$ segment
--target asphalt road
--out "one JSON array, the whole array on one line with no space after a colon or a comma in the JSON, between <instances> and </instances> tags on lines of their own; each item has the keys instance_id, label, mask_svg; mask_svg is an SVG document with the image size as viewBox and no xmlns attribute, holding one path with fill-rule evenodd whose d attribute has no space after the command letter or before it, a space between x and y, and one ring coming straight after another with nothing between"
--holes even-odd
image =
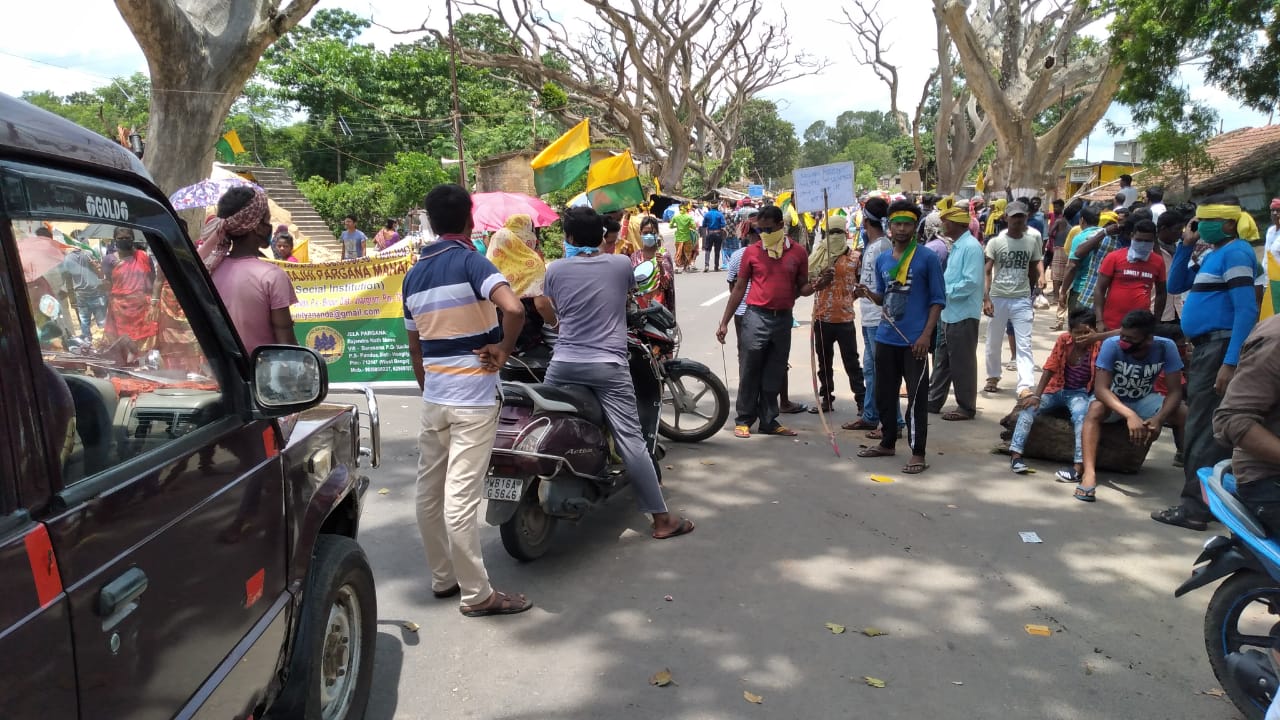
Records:
<instances>
[{"instance_id":1,"label":"asphalt road","mask_svg":"<svg viewBox=\"0 0 1280 720\"><path fill-rule=\"evenodd\" d=\"M943 718L1114 719L1239 717L1228 701L1204 693L1218 688L1205 656L1201 622L1210 591L1172 598L1207 535L1154 524L1146 515L1175 499L1182 480L1166 433L1138 476L1103 476L1095 505L1074 501L1069 487L1053 481L1054 466L1032 461L1039 474L1019 477L1008 472L1007 456L990 454L1011 396L983 396L975 422L946 423L931 415L928 472L917 477L900 474L904 458L861 460L852 456L867 440L859 433L839 431L840 458L835 457L814 414L788 417L801 437L735 439L731 427L699 445L671 445L665 476L669 504L698 523L691 536L654 542L627 492L576 526L561 525L554 550L536 563L520 564L504 553L496 528L483 528L485 561L497 588L527 593L537 607L518 617L463 619L454 600L434 600L413 513L418 399L411 393L382 393L384 465L375 471L360 535L377 577L379 624L371 720L398 718ZM679 275L679 318L685 337L682 354L722 372L722 353L712 334L723 308L724 274ZM794 331L792 397L812 402L807 321ZM1049 352L1051 315L1037 319L1036 358ZM848 393L837 398L834 426L853 417ZM656 688L648 680L666 668L675 682ZM738 376L729 345L728 385L734 393ZM1036 531L1044 543L1022 543L1019 531ZM1028 634L1026 625L1048 626L1048 637ZM811 304L803 300L796 315L808 318ZM863 677L883 679L885 688L870 687ZM759 706L744 699L744 691L764 698ZM861 629L875 628L888 634L868 638ZM890 476L892 483L872 482L871 474ZM826 622L848 627L833 635Z\"/></svg>"}]
</instances>

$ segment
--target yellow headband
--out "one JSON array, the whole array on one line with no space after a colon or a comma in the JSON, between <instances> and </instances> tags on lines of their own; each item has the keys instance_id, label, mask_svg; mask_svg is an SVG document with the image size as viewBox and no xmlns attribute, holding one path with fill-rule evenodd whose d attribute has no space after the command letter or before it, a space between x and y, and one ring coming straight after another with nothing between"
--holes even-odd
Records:
<instances>
[{"instance_id":1,"label":"yellow headband","mask_svg":"<svg viewBox=\"0 0 1280 720\"><path fill-rule=\"evenodd\" d=\"M1229 221L1238 220L1241 213L1241 207L1232 205L1202 205L1197 207L1196 214L1197 219L1202 220L1227 220Z\"/></svg>"},{"instance_id":2,"label":"yellow headband","mask_svg":"<svg viewBox=\"0 0 1280 720\"><path fill-rule=\"evenodd\" d=\"M1112 223L1117 223L1119 220L1118 214L1112 211L1105 211L1099 215L1099 226L1105 226Z\"/></svg>"},{"instance_id":3,"label":"yellow headband","mask_svg":"<svg viewBox=\"0 0 1280 720\"><path fill-rule=\"evenodd\" d=\"M962 207L951 207L940 213L941 220L948 221L967 225L970 220L970 216L967 210Z\"/></svg>"},{"instance_id":4,"label":"yellow headband","mask_svg":"<svg viewBox=\"0 0 1280 720\"><path fill-rule=\"evenodd\" d=\"M918 222L918 217L915 213L905 210L900 210L890 214L889 219L890 223L908 220L913 223Z\"/></svg>"}]
</instances>

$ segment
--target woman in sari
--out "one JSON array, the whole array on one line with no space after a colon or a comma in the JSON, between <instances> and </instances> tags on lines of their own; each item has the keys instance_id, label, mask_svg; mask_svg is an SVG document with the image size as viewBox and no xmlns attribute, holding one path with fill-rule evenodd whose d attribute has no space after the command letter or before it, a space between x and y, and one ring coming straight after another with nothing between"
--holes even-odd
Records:
<instances>
[{"instance_id":1,"label":"woman in sari","mask_svg":"<svg viewBox=\"0 0 1280 720\"><path fill-rule=\"evenodd\" d=\"M516 345L517 351L526 351L542 342L542 330L544 325L555 327L556 321L551 302L543 293L543 285L546 273L546 265L541 255L535 251L536 242L529 215L515 215L508 219L506 226L494 233L489 240L486 256L501 272L525 307L525 324ZM523 237L512 229L513 226L525 233Z\"/></svg>"},{"instance_id":2,"label":"woman in sari","mask_svg":"<svg viewBox=\"0 0 1280 720\"><path fill-rule=\"evenodd\" d=\"M134 244L134 232L127 228L116 228L114 236L117 259L106 278L108 303L106 324L103 332L109 342L125 336L133 341L143 351L156 334L158 316L153 310L154 269L146 253L136 248Z\"/></svg>"},{"instance_id":3,"label":"woman in sari","mask_svg":"<svg viewBox=\"0 0 1280 720\"><path fill-rule=\"evenodd\" d=\"M642 307L656 300L675 314L675 300L674 266L662 243L657 218L648 215L640 223L640 228L642 247L630 255L633 267L647 261L654 260L658 266L660 275L657 287L639 298Z\"/></svg>"}]
</instances>

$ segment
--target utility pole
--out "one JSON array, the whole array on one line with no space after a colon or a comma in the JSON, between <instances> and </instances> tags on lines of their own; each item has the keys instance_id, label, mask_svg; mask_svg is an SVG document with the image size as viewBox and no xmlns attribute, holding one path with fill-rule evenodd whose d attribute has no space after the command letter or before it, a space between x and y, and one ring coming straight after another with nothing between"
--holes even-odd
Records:
<instances>
[{"instance_id":1,"label":"utility pole","mask_svg":"<svg viewBox=\"0 0 1280 720\"><path fill-rule=\"evenodd\" d=\"M450 76L452 100L452 121L455 141L458 157L461 184L465 189L468 185L460 116L459 97L457 81L456 52L456 40L454 36L452 10L453 6L453 0L446 0L446 6L448 29L450 41Z\"/></svg>"}]
</instances>

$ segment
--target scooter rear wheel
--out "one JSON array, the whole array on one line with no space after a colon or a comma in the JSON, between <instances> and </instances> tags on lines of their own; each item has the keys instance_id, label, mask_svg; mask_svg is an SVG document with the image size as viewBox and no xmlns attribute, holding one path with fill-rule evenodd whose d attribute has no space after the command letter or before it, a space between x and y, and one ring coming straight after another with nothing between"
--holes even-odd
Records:
<instances>
[{"instance_id":1,"label":"scooter rear wheel","mask_svg":"<svg viewBox=\"0 0 1280 720\"><path fill-rule=\"evenodd\" d=\"M1236 682L1228 668L1226 655L1252 647L1267 652L1272 644L1270 633L1280 622L1280 583L1263 574L1245 571L1234 574L1218 587L1211 598L1206 611L1204 631L1206 649L1214 674L1236 707L1250 720L1262 720L1266 711L1266 704L1249 693Z\"/></svg>"},{"instance_id":2,"label":"scooter rear wheel","mask_svg":"<svg viewBox=\"0 0 1280 720\"><path fill-rule=\"evenodd\" d=\"M500 533L504 549L514 558L521 561L533 561L543 556L550 547L558 519L549 515L541 507L538 495L538 482L534 481L524 493L515 512L510 519L500 524Z\"/></svg>"}]
</instances>

